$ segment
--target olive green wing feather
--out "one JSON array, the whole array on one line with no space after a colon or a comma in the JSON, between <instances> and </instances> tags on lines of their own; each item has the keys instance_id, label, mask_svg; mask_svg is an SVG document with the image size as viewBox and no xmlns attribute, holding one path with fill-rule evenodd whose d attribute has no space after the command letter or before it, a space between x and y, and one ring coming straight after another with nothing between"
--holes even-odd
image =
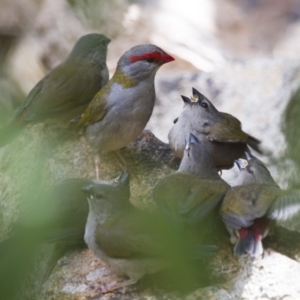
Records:
<instances>
[{"instance_id":1,"label":"olive green wing feather","mask_svg":"<svg viewBox=\"0 0 300 300\"><path fill-rule=\"evenodd\" d=\"M230 142L234 143L239 142L247 142L249 135L242 131L241 127L241 123L239 120L232 116L228 114L224 113L222 113L222 121L217 123L214 127L213 125L210 130L208 135L210 140L213 141L225 143L230 143Z\"/></svg>"},{"instance_id":2,"label":"olive green wing feather","mask_svg":"<svg viewBox=\"0 0 300 300\"><path fill-rule=\"evenodd\" d=\"M157 257L162 255L169 247L168 243L171 241L170 230L166 228L162 219L154 217L156 215L144 214L143 211L132 212L134 213L125 213L97 227L95 234L98 245L108 256L116 258L130 258Z\"/></svg>"},{"instance_id":3,"label":"olive green wing feather","mask_svg":"<svg viewBox=\"0 0 300 300\"><path fill-rule=\"evenodd\" d=\"M246 133L242 130L241 123L238 119L226 113L222 113L222 122L218 123L214 126L209 129L208 138L213 141L224 143L240 143L238 142L246 143L252 148L258 152L263 153L259 147L260 141L254 137Z\"/></svg>"},{"instance_id":4,"label":"olive green wing feather","mask_svg":"<svg viewBox=\"0 0 300 300\"><path fill-rule=\"evenodd\" d=\"M166 177L157 183L154 189L153 194L153 198L159 210L171 220L175 223L181 222L181 217L179 213L179 208L182 202L186 198L189 193L191 186L189 177L192 181L192 176L187 175L185 176L181 174L176 174L176 173Z\"/></svg>"},{"instance_id":5,"label":"olive green wing feather","mask_svg":"<svg viewBox=\"0 0 300 300\"><path fill-rule=\"evenodd\" d=\"M112 82L108 82L95 96L85 111L82 115L78 123L77 122L77 127L85 127L90 124L92 124L100 120L105 116L107 112L106 101L108 94L109 94Z\"/></svg>"},{"instance_id":6,"label":"olive green wing feather","mask_svg":"<svg viewBox=\"0 0 300 300\"><path fill-rule=\"evenodd\" d=\"M223 221L232 227L238 229L241 227L248 227L252 225L254 220L262 217L266 215L270 206L271 206L273 201L282 193L278 187L267 185L258 185L254 184L252 185L242 186L238 186L233 188L227 193L222 205L221 210L221 214Z\"/></svg>"},{"instance_id":7,"label":"olive green wing feather","mask_svg":"<svg viewBox=\"0 0 300 300\"><path fill-rule=\"evenodd\" d=\"M200 221L206 217L210 212L220 204L226 193L228 186L224 181L212 180L202 180L192 187L188 196L183 201L179 211L181 215L185 217L189 223L196 223Z\"/></svg>"},{"instance_id":8,"label":"olive green wing feather","mask_svg":"<svg viewBox=\"0 0 300 300\"><path fill-rule=\"evenodd\" d=\"M189 222L191 223L199 221L217 206L225 195L227 188L227 184L223 181L215 181L198 179L191 175L185 174L178 174L178 173L170 176L158 183L154 190L154 200L161 212L168 216L169 219L176 223L181 222Z\"/></svg>"},{"instance_id":9,"label":"olive green wing feather","mask_svg":"<svg viewBox=\"0 0 300 300\"><path fill-rule=\"evenodd\" d=\"M50 117L89 102L101 87L101 76L100 71L92 68L86 73L86 66L79 65L74 62L74 64L66 63L61 64L42 79L33 89L29 94L22 106L22 110L26 108L27 112L25 118L26 121L33 121L40 118Z\"/></svg>"}]
</instances>

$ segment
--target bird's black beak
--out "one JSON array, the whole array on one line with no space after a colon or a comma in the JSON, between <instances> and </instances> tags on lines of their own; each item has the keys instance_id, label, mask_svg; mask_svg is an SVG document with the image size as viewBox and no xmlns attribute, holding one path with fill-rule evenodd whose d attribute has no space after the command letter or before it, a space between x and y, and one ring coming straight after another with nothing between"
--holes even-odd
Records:
<instances>
[{"instance_id":1,"label":"bird's black beak","mask_svg":"<svg viewBox=\"0 0 300 300\"><path fill-rule=\"evenodd\" d=\"M193 96L194 97L198 98L199 103L200 102L204 99L205 99L205 96L199 92L199 91L194 88L192 88Z\"/></svg>"},{"instance_id":2,"label":"bird's black beak","mask_svg":"<svg viewBox=\"0 0 300 300\"><path fill-rule=\"evenodd\" d=\"M185 150L189 150L190 148L190 143L186 138L185 140Z\"/></svg>"},{"instance_id":3,"label":"bird's black beak","mask_svg":"<svg viewBox=\"0 0 300 300\"><path fill-rule=\"evenodd\" d=\"M245 153L247 161L252 160L250 159L257 158L251 154L251 153L246 151Z\"/></svg>"},{"instance_id":4,"label":"bird's black beak","mask_svg":"<svg viewBox=\"0 0 300 300\"><path fill-rule=\"evenodd\" d=\"M188 97L181 95L182 98L185 103L190 104L192 103L189 97Z\"/></svg>"},{"instance_id":5,"label":"bird's black beak","mask_svg":"<svg viewBox=\"0 0 300 300\"><path fill-rule=\"evenodd\" d=\"M234 160L235 163L239 169L240 171L241 169L241 162L238 160Z\"/></svg>"},{"instance_id":6,"label":"bird's black beak","mask_svg":"<svg viewBox=\"0 0 300 300\"><path fill-rule=\"evenodd\" d=\"M199 140L191 133L190 132L189 140L185 140L185 150L190 150L190 145L194 143L194 144L197 143L195 144L199 143ZM188 151L188 155L189 157L189 153Z\"/></svg>"},{"instance_id":7,"label":"bird's black beak","mask_svg":"<svg viewBox=\"0 0 300 300\"><path fill-rule=\"evenodd\" d=\"M90 195L93 187L93 184L90 184L81 188L81 191L84 191L82 192L88 196Z\"/></svg>"},{"instance_id":8,"label":"bird's black beak","mask_svg":"<svg viewBox=\"0 0 300 300\"><path fill-rule=\"evenodd\" d=\"M194 143L199 143L199 140L191 133L190 132L189 140L189 144Z\"/></svg>"},{"instance_id":9,"label":"bird's black beak","mask_svg":"<svg viewBox=\"0 0 300 300\"><path fill-rule=\"evenodd\" d=\"M125 185L129 185L129 174L127 172L123 171L122 171L120 175L115 179L115 182Z\"/></svg>"}]
</instances>

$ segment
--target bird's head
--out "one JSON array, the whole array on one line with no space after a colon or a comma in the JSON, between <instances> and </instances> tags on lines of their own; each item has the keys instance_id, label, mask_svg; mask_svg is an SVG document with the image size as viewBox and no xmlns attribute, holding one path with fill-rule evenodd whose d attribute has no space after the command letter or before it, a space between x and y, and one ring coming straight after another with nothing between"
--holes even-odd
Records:
<instances>
[{"instance_id":1,"label":"bird's head","mask_svg":"<svg viewBox=\"0 0 300 300\"><path fill-rule=\"evenodd\" d=\"M238 184L236 185L245 185L257 183L260 184L266 184L277 185L266 166L265 166L263 162L249 152L245 152L246 159L241 159L235 160L235 162L239 169Z\"/></svg>"},{"instance_id":2,"label":"bird's head","mask_svg":"<svg viewBox=\"0 0 300 300\"><path fill-rule=\"evenodd\" d=\"M170 62L175 59L160 48L154 45L150 44L144 44L135 46L130 49L122 55L118 62L117 68L127 75L134 79L138 80L142 80L148 77L154 76L159 67L166 63Z\"/></svg>"},{"instance_id":3,"label":"bird's head","mask_svg":"<svg viewBox=\"0 0 300 300\"><path fill-rule=\"evenodd\" d=\"M82 188L82 190L86 195L88 199L90 207L96 212L102 213L108 210L113 210L116 208L120 208L128 206L129 202L130 195L129 174L123 171L117 178L111 181L95 180L90 184Z\"/></svg>"},{"instance_id":4,"label":"bird's head","mask_svg":"<svg viewBox=\"0 0 300 300\"><path fill-rule=\"evenodd\" d=\"M197 90L194 88L192 88L193 95L191 97L181 96L185 104L185 107L189 109L191 113L191 118L195 118L196 122L200 122L202 127L210 127L220 120L220 113L208 99L202 94Z\"/></svg>"},{"instance_id":5,"label":"bird's head","mask_svg":"<svg viewBox=\"0 0 300 300\"><path fill-rule=\"evenodd\" d=\"M69 59L74 59L74 58L86 60L87 58L92 60L101 62L106 61L107 51L107 47L111 40L104 35L102 34L92 33L83 36L77 41L72 50L68 58Z\"/></svg>"}]
</instances>

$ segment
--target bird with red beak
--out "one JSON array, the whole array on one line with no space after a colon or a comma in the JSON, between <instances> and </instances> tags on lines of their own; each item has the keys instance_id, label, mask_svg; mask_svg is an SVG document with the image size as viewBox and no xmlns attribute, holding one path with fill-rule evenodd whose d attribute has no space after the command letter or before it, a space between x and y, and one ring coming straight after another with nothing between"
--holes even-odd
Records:
<instances>
[{"instance_id":1,"label":"bird with red beak","mask_svg":"<svg viewBox=\"0 0 300 300\"><path fill-rule=\"evenodd\" d=\"M155 89L154 80L157 70L164 64L173 61L174 58L155 45L149 44L134 46L123 54L118 62L116 71L113 76L109 81L95 96L79 121L78 126L85 128L85 135L88 142L93 149L95 154L96 172L96 177L99 178L100 160L100 153L103 151L117 151L136 139L142 132L150 118L154 107L155 99ZM119 152L116 152L124 165L125 163Z\"/></svg>"}]
</instances>

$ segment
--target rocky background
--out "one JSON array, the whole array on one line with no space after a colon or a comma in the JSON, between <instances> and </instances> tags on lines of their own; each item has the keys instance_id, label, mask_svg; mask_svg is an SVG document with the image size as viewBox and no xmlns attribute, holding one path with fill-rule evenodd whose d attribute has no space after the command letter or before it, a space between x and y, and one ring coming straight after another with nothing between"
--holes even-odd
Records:
<instances>
[{"instance_id":1,"label":"rocky background","mask_svg":"<svg viewBox=\"0 0 300 300\"><path fill-rule=\"evenodd\" d=\"M40 78L64 59L77 39L88 32L102 32L113 40L109 45L108 62L110 74L114 72L117 60L122 53L134 45L144 43L155 43L175 57L176 61L162 67L156 76L157 100L155 110L147 128L163 141L167 143L167 135L183 105L180 94L190 96L192 87L197 88L211 100L219 110L231 113L242 121L244 130L260 139L265 153L261 158L267 165L276 180L282 188L299 186L300 146L300 97L296 92L300 84L300 0L184 0L158 0L154 1L114 0L110 1L100 0L30 0L0 0L0 126L4 126L27 94ZM43 125L36 125L10 145L0 150L0 239L7 237L21 207L25 206L38 185L47 185L67 177L93 177L92 157L84 139L70 140L63 143L53 143L45 135ZM220 276L229 277L212 287L193 292L185 299L300 299L300 266L298 262L271 250L263 257L255 260L245 259L235 260L228 246L226 259L221 255L216 259ZM94 294L89 285L116 279L116 275L87 250L68 253L56 263L58 255L46 246L41 252L36 268L45 270L27 286L25 299L83 299ZM154 166L150 174L140 183L133 181L133 202L151 207L149 192L157 179L173 170L163 164ZM177 295L170 293L154 295L152 289L132 289L128 295L108 295L101 298L122 297L126 299L176 299ZM108 163L105 175L108 180L117 174L118 168L113 164ZM233 185L236 173L235 169L223 173L223 178ZM289 228L300 229L300 217L287 224ZM141 147L142 140L136 147ZM137 186L144 186L142 191ZM54 272L50 274L55 263Z\"/></svg>"}]
</instances>

